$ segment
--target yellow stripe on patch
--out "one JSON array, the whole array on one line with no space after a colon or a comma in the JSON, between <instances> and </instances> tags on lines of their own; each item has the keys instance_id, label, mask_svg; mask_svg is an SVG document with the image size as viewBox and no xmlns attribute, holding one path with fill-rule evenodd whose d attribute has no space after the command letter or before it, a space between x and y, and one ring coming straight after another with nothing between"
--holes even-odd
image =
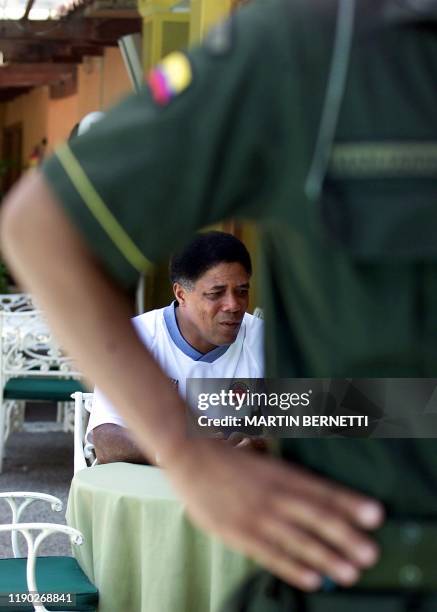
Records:
<instances>
[{"instance_id":1,"label":"yellow stripe on patch","mask_svg":"<svg viewBox=\"0 0 437 612\"><path fill-rule=\"evenodd\" d=\"M108 208L92 184L69 147L68 144L64 144L55 152L72 183L88 208L112 241L130 264L141 273L153 264L144 256Z\"/></svg>"},{"instance_id":2,"label":"yellow stripe on patch","mask_svg":"<svg viewBox=\"0 0 437 612\"><path fill-rule=\"evenodd\" d=\"M163 69L168 79L173 90L177 93L179 93L186 89L190 84L192 80L192 74L190 62L186 56L180 52L173 52L162 60L159 65L159 68Z\"/></svg>"}]
</instances>

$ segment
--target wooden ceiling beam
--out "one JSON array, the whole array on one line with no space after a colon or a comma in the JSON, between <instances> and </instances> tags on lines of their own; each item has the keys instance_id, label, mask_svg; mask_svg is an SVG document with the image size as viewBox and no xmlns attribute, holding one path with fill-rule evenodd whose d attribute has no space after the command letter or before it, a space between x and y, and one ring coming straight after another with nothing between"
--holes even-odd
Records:
<instances>
[{"instance_id":1,"label":"wooden ceiling beam","mask_svg":"<svg viewBox=\"0 0 437 612\"><path fill-rule=\"evenodd\" d=\"M99 17L122 18L138 17L138 5L137 0L93 0L87 4L83 11L84 16L89 17Z\"/></svg>"},{"instance_id":2,"label":"wooden ceiling beam","mask_svg":"<svg viewBox=\"0 0 437 612\"><path fill-rule=\"evenodd\" d=\"M124 35L141 31L141 17L133 19L102 19L88 18L74 19L74 18L56 21L36 21L18 22L10 20L0 20L0 49L4 40L25 41L31 39L41 43L49 41L63 41L73 43L78 40L82 44L92 44L115 45L118 38Z\"/></svg>"},{"instance_id":3,"label":"wooden ceiling beam","mask_svg":"<svg viewBox=\"0 0 437 612\"><path fill-rule=\"evenodd\" d=\"M31 87L18 87L14 88L0 89L0 102L7 102L11 101L17 97L25 94L31 91Z\"/></svg>"},{"instance_id":4,"label":"wooden ceiling beam","mask_svg":"<svg viewBox=\"0 0 437 612\"><path fill-rule=\"evenodd\" d=\"M48 41L43 43L30 39L26 41L21 41L5 40L0 42L0 50L2 51L5 63L17 62L22 63L45 62L75 62L80 63L84 55L97 56L102 56L104 52L104 47L100 45L87 44L86 41L76 41L72 44L65 42Z\"/></svg>"},{"instance_id":5,"label":"wooden ceiling beam","mask_svg":"<svg viewBox=\"0 0 437 612\"><path fill-rule=\"evenodd\" d=\"M14 87L34 87L43 85L47 85L74 78L76 78L77 66L70 64L52 64L14 64L0 68L0 89Z\"/></svg>"},{"instance_id":6,"label":"wooden ceiling beam","mask_svg":"<svg viewBox=\"0 0 437 612\"><path fill-rule=\"evenodd\" d=\"M49 90L50 99L60 99L69 96L74 95L77 91L78 86L77 71L74 71L68 78L64 78L60 81L57 82L50 85Z\"/></svg>"}]
</instances>

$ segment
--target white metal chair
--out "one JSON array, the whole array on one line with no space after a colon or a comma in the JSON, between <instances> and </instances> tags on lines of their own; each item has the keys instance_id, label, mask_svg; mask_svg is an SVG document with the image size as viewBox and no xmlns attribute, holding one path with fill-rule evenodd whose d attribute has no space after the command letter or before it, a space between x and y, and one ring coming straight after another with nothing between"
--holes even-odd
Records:
<instances>
[{"instance_id":1,"label":"white metal chair","mask_svg":"<svg viewBox=\"0 0 437 612\"><path fill-rule=\"evenodd\" d=\"M15 312L23 312L33 310L38 310L33 297L29 294L25 293L14 293L10 294L0 294L0 311ZM12 431L21 429L24 421L25 402L16 400L8 403L10 417L6 422L11 424L10 430ZM57 402L57 423L61 424L64 432L73 431L73 426L74 422L73 418L74 412L72 409L71 402Z\"/></svg>"},{"instance_id":2,"label":"white metal chair","mask_svg":"<svg viewBox=\"0 0 437 612\"><path fill-rule=\"evenodd\" d=\"M96 463L96 459L93 447L87 442L85 437L93 400L93 393L74 392L71 397L74 399L74 404L75 408L74 413L74 474L80 470L90 467Z\"/></svg>"},{"instance_id":3,"label":"white metal chair","mask_svg":"<svg viewBox=\"0 0 437 612\"><path fill-rule=\"evenodd\" d=\"M22 293L11 293L7 294L0 294L0 311L19 312L35 310L35 305L30 294ZM11 430L20 429L24 420L25 402L23 401L16 401L7 405L7 411L8 415L7 422L8 432Z\"/></svg>"},{"instance_id":4,"label":"white metal chair","mask_svg":"<svg viewBox=\"0 0 437 612\"><path fill-rule=\"evenodd\" d=\"M262 308L260 307L256 307L253 312L253 316L262 319L264 319L264 312Z\"/></svg>"},{"instance_id":5,"label":"white metal chair","mask_svg":"<svg viewBox=\"0 0 437 612\"><path fill-rule=\"evenodd\" d=\"M0 607L4 606L11 611L23 609L23 602L31 604L34 610L40 612L47 612L44 602L50 605L50 610L96 610L98 603L98 591L85 575L74 558L57 556L37 558L39 546L51 533L63 533L70 537L71 543L79 545L83 543L83 536L78 530L64 525L49 523L20 523L22 512L34 501L40 500L49 503L54 511L62 511L62 501L51 495L32 492L9 492L0 494L0 499L4 499L10 506L12 513L12 523L0 526L0 532L11 532L12 547L14 558L0 559L0 593L8 599L0 603ZM27 546L27 555L23 557L18 542L18 532L24 536ZM71 597L54 601L53 594L69 593ZM40 532L36 536L33 532Z\"/></svg>"},{"instance_id":6,"label":"white metal chair","mask_svg":"<svg viewBox=\"0 0 437 612\"><path fill-rule=\"evenodd\" d=\"M17 411L24 400L50 400L58 402L69 401L72 392L82 388L79 382L81 375L70 358L66 356L56 343L40 310L12 311L0 310L0 473L2 468L2 462L5 442L12 428L13 423L20 420Z\"/></svg>"},{"instance_id":7,"label":"white metal chair","mask_svg":"<svg viewBox=\"0 0 437 612\"><path fill-rule=\"evenodd\" d=\"M15 294L0 294L0 311L17 312L27 311L36 309L34 302L30 294L21 293Z\"/></svg>"}]
</instances>

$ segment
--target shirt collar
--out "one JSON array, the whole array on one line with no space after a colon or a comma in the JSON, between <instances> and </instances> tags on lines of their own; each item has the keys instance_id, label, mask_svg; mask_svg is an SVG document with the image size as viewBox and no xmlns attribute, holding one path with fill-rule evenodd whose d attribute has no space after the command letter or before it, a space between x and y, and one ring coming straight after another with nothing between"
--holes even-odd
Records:
<instances>
[{"instance_id":1,"label":"shirt collar","mask_svg":"<svg viewBox=\"0 0 437 612\"><path fill-rule=\"evenodd\" d=\"M164 320L170 336L175 345L186 355L195 361L200 361L212 363L226 352L230 345L224 345L218 346L206 353L202 353L196 349L186 341L181 332L177 323L176 312L177 303L174 301L164 309Z\"/></svg>"}]
</instances>

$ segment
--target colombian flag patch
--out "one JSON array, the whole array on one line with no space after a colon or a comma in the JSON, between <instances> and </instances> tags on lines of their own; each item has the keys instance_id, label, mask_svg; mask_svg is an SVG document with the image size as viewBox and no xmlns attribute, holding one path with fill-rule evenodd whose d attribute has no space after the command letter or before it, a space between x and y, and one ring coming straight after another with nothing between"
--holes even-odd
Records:
<instances>
[{"instance_id":1,"label":"colombian flag patch","mask_svg":"<svg viewBox=\"0 0 437 612\"><path fill-rule=\"evenodd\" d=\"M155 101L158 105L165 106L175 97L187 88L190 84L192 80L192 72L190 63L187 57L183 54L179 52L174 52L169 55L155 68L150 73L147 81Z\"/></svg>"}]
</instances>

